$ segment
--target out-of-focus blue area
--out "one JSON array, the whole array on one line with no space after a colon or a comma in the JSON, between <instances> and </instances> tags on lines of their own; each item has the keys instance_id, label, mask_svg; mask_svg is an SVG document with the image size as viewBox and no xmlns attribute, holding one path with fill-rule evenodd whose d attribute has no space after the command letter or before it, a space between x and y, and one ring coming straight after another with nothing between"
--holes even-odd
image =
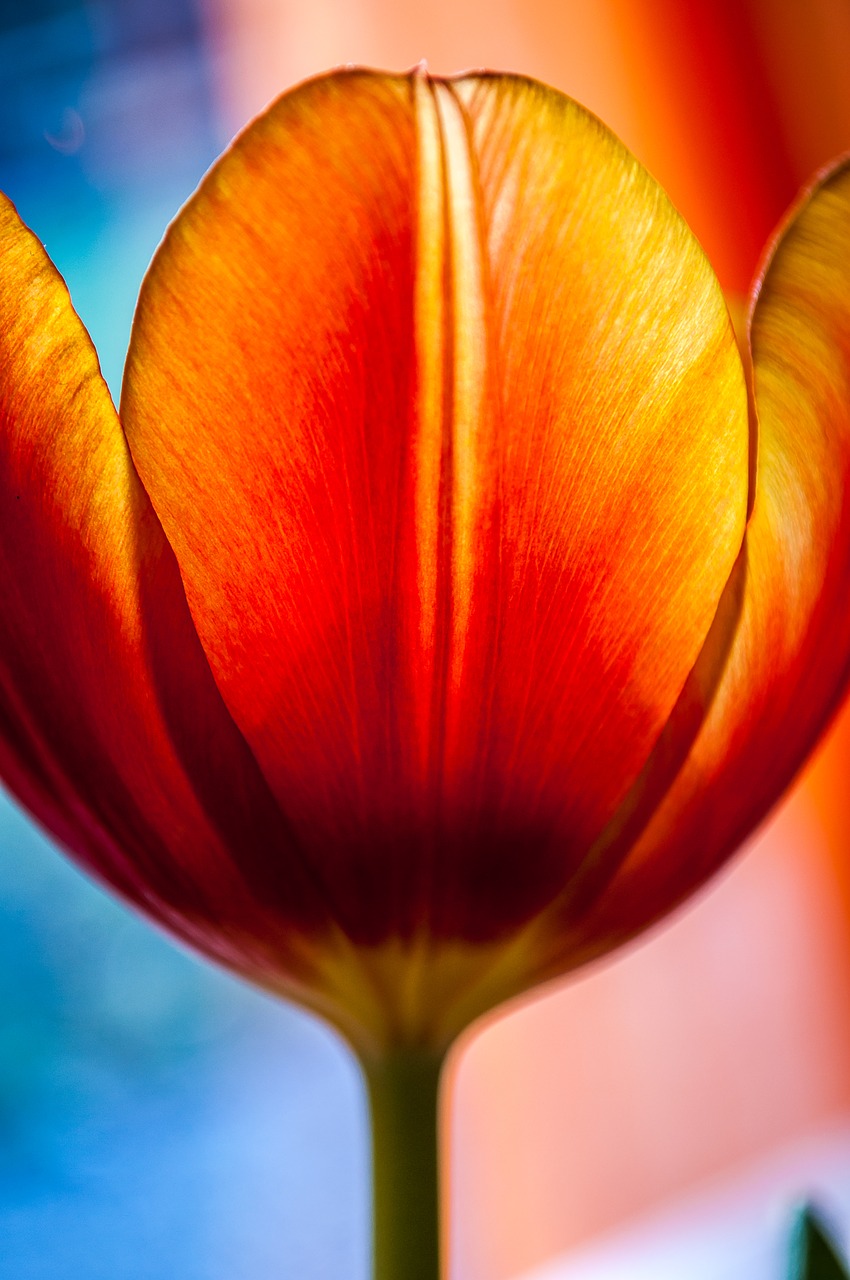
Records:
<instances>
[{"instance_id":1,"label":"out-of-focus blue area","mask_svg":"<svg viewBox=\"0 0 850 1280\"><path fill-rule=\"evenodd\" d=\"M324 1028L295 1010L273 1002L186 955L83 878L5 798L0 797L0 1275L25 1280L267 1280L365 1276L368 1253L366 1140L363 1098L353 1064ZM138 284L164 228L227 139L217 137L198 17L187 0L122 0L121 4L4 0L0 19L0 185L49 249L99 350L105 374L117 397Z\"/></svg>"},{"instance_id":2,"label":"out-of-focus blue area","mask_svg":"<svg viewBox=\"0 0 850 1280\"><path fill-rule=\"evenodd\" d=\"M117 394L135 298L142 275L167 224L226 140L216 136L205 57L197 19L189 0L103 0L80 4L78 0L3 0L0 17L0 182L69 282L76 307L92 333L108 380Z\"/></svg>"}]
</instances>

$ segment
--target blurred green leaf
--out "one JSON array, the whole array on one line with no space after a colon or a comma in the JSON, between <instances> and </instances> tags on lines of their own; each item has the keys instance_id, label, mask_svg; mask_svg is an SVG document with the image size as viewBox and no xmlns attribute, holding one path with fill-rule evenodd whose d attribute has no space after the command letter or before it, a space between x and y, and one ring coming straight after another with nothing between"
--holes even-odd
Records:
<instances>
[{"instance_id":1,"label":"blurred green leaf","mask_svg":"<svg viewBox=\"0 0 850 1280\"><path fill-rule=\"evenodd\" d=\"M793 1225L790 1246L790 1259L789 1280L850 1280L850 1274L840 1257L830 1233L823 1219L812 1204L806 1203L798 1211Z\"/></svg>"}]
</instances>

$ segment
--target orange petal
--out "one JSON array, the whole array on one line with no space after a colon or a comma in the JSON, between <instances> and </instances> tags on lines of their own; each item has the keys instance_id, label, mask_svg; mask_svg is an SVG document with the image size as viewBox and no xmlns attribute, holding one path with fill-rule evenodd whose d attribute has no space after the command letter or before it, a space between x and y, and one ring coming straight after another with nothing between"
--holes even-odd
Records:
<instances>
[{"instance_id":1,"label":"orange petal","mask_svg":"<svg viewBox=\"0 0 850 1280\"><path fill-rule=\"evenodd\" d=\"M318 79L282 99L236 143L171 228L141 293L121 411L139 471L177 555L193 616L220 690L314 865L338 887L346 929L370 940L427 927L464 938L492 936L538 909L568 878L641 769L698 654L742 539L748 475L745 383L723 300L700 250L657 186L596 119L549 89L507 76L443 82L354 72Z\"/></svg>"},{"instance_id":2,"label":"orange petal","mask_svg":"<svg viewBox=\"0 0 850 1280\"><path fill-rule=\"evenodd\" d=\"M73 311L63 283L8 201L0 197L0 585L0 772L37 817L92 870L189 940L235 967L281 982L295 950L269 923L271 909L285 907L289 921L313 929L324 911L300 876L278 810L219 697L192 625L172 554L134 470L122 431L86 332Z\"/></svg>"},{"instance_id":3,"label":"orange petal","mask_svg":"<svg viewBox=\"0 0 850 1280\"><path fill-rule=\"evenodd\" d=\"M663 803L592 913L579 926L581 941L559 964L574 963L581 949L605 951L673 906L716 869L758 823L804 761L844 692L850 664L850 359L850 162L845 161L822 178L798 203L775 242L762 277L750 326L759 437L755 500L742 554L728 593L741 595L740 611L722 677L685 763ZM716 655L708 647L695 671L694 688Z\"/></svg>"}]
</instances>

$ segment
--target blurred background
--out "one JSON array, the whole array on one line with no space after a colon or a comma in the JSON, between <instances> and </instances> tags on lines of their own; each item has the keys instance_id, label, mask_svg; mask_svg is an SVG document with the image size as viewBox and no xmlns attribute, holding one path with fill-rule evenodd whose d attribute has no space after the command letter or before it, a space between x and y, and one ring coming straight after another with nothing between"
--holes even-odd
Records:
<instances>
[{"instance_id":1,"label":"blurred background","mask_svg":"<svg viewBox=\"0 0 850 1280\"><path fill-rule=\"evenodd\" d=\"M778 1280L789 1208L801 1193L814 1194L846 1242L850 1222L850 718L845 714L796 790L743 856L691 906L624 955L498 1019L468 1038L454 1060L447 1106L454 1280L641 1280ZM436 72L485 65L530 73L581 99L613 127L664 184L702 241L729 295L744 294L767 236L800 185L825 160L850 146L850 6L836 0L572 0L188 0L3 0L0 20L0 183L63 272L117 396L137 287L164 228L228 138L270 99L300 78L345 61L403 69L425 57ZM361 1085L348 1055L320 1024L254 993L175 948L81 877L6 798L0 809L0 1273L21 1280L274 1280L366 1280L368 1272L367 1127Z\"/></svg>"}]
</instances>

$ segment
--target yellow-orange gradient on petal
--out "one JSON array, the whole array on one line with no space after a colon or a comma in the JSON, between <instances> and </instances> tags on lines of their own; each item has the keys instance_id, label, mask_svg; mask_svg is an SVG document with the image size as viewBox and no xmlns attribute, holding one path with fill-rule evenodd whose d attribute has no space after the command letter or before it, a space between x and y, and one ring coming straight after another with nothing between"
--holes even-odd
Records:
<instances>
[{"instance_id":1,"label":"yellow-orange gradient on petal","mask_svg":"<svg viewBox=\"0 0 850 1280\"><path fill-rule=\"evenodd\" d=\"M190 607L219 687L349 936L369 944L417 935L483 941L506 936L580 873L586 851L632 786L698 654L741 543L746 502L748 441L743 374L722 298L704 259L659 190L591 116L562 97L522 79L476 78L451 83L353 72L313 82L283 100L238 142L171 230L141 294L121 409L136 464L178 558Z\"/></svg>"},{"instance_id":2,"label":"yellow-orange gradient on petal","mask_svg":"<svg viewBox=\"0 0 850 1280\"><path fill-rule=\"evenodd\" d=\"M758 419L758 445L754 502L741 557L727 589L741 596L740 614L719 685L687 759L620 869L586 920L595 947L609 926L627 931L631 904L641 901L642 910L657 893L659 914L706 877L708 859L718 861L748 833L791 777L802 740L813 742L836 683L846 679L850 641L850 618L843 609L850 572L850 510L845 499L850 479L850 256L846 251L850 213L850 167L844 162L806 194L781 231L758 285L750 329L754 390ZM684 846L689 850L685 865L673 853ZM675 871L664 850L679 863Z\"/></svg>"}]
</instances>

